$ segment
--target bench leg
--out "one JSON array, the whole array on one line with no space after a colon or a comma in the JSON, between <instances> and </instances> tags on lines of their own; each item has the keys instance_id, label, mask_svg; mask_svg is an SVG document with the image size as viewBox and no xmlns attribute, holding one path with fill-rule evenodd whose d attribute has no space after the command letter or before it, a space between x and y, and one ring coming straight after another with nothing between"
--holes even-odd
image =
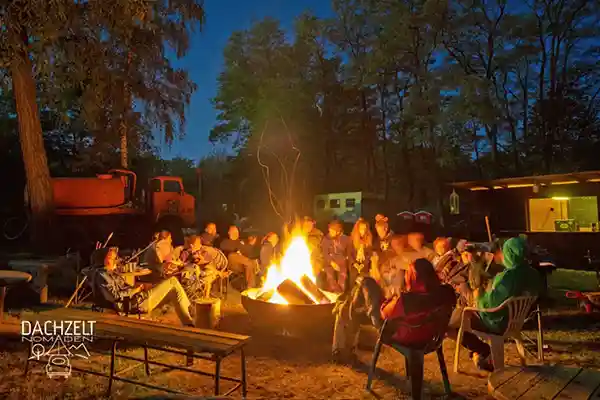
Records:
<instances>
[{"instance_id":1,"label":"bench leg","mask_svg":"<svg viewBox=\"0 0 600 400\"><path fill-rule=\"evenodd\" d=\"M218 358L215 361L215 396L219 396L220 388L219 389L220 376L221 360L222 359Z\"/></svg>"},{"instance_id":2,"label":"bench leg","mask_svg":"<svg viewBox=\"0 0 600 400\"><path fill-rule=\"evenodd\" d=\"M48 294L49 288L48 290L48 285L44 285L40 290L40 303L42 304L46 304L48 301Z\"/></svg>"},{"instance_id":3,"label":"bench leg","mask_svg":"<svg viewBox=\"0 0 600 400\"><path fill-rule=\"evenodd\" d=\"M148 360L148 348L144 346L143 348L144 352L145 371L146 375L149 376L150 374L150 366Z\"/></svg>"},{"instance_id":4,"label":"bench leg","mask_svg":"<svg viewBox=\"0 0 600 400\"><path fill-rule=\"evenodd\" d=\"M115 365L116 353L117 341L113 341L112 349L111 350L110 371L109 382L107 392L107 397L110 398L111 394L113 379L115 375Z\"/></svg>"},{"instance_id":5,"label":"bench leg","mask_svg":"<svg viewBox=\"0 0 600 400\"><path fill-rule=\"evenodd\" d=\"M241 350L241 364L242 394L242 398L245 399L247 395L247 383L246 364L245 353L243 347Z\"/></svg>"},{"instance_id":6,"label":"bench leg","mask_svg":"<svg viewBox=\"0 0 600 400\"><path fill-rule=\"evenodd\" d=\"M37 278L38 282L40 282L40 293L39 291L40 299L40 303L45 305L48 301L48 290L49 292L48 283L48 274L49 276L48 266L44 266L41 270L39 270Z\"/></svg>"},{"instance_id":7,"label":"bench leg","mask_svg":"<svg viewBox=\"0 0 600 400\"><path fill-rule=\"evenodd\" d=\"M27 354L25 366L24 371L24 376L27 376L30 362L30 357L31 359L32 355L33 342L30 342Z\"/></svg>"}]
</instances>

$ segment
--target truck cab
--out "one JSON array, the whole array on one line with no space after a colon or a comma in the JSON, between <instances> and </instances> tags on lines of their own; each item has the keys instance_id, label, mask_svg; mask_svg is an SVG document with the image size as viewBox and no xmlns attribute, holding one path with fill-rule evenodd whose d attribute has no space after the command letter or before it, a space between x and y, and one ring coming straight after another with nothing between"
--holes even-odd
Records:
<instances>
[{"instance_id":1,"label":"truck cab","mask_svg":"<svg viewBox=\"0 0 600 400\"><path fill-rule=\"evenodd\" d=\"M174 220L179 219L182 227L193 227L196 221L195 214L195 197L186 193L181 178L169 176L158 176L150 179L148 187L148 210L151 214L153 219L156 223L169 220L175 223Z\"/></svg>"}]
</instances>

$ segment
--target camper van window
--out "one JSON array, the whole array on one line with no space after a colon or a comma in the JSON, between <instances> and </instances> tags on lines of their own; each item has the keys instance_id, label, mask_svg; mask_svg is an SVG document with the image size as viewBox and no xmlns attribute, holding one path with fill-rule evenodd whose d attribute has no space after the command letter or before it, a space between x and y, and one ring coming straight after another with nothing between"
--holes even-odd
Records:
<instances>
[{"instance_id":1,"label":"camper van window","mask_svg":"<svg viewBox=\"0 0 600 400\"><path fill-rule=\"evenodd\" d=\"M161 181L158 179L153 179L150 184L150 188L152 192L161 192Z\"/></svg>"},{"instance_id":2,"label":"camper van window","mask_svg":"<svg viewBox=\"0 0 600 400\"><path fill-rule=\"evenodd\" d=\"M356 206L355 205L356 202L354 198L348 198L350 199L346 199L346 208L352 209Z\"/></svg>"},{"instance_id":3,"label":"camper van window","mask_svg":"<svg viewBox=\"0 0 600 400\"><path fill-rule=\"evenodd\" d=\"M322 199L321 199L317 201L316 205L317 209L324 209L325 207L325 201Z\"/></svg>"},{"instance_id":4,"label":"camper van window","mask_svg":"<svg viewBox=\"0 0 600 400\"><path fill-rule=\"evenodd\" d=\"M338 199L330 199L329 206L329 207L333 209L334 208L340 208L340 200Z\"/></svg>"},{"instance_id":5,"label":"camper van window","mask_svg":"<svg viewBox=\"0 0 600 400\"><path fill-rule=\"evenodd\" d=\"M167 180L165 181L164 182L164 192L169 193L179 193L182 191L180 183L177 181L171 180Z\"/></svg>"}]
</instances>

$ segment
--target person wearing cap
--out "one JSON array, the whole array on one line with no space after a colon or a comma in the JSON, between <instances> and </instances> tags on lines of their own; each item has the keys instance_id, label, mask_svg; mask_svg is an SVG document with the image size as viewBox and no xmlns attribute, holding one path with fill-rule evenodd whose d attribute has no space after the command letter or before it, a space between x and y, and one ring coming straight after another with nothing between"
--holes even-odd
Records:
<instances>
[{"instance_id":1,"label":"person wearing cap","mask_svg":"<svg viewBox=\"0 0 600 400\"><path fill-rule=\"evenodd\" d=\"M326 278L326 290L338 293L344 292L347 287L347 281L349 277L349 268L352 257L352 244L350 238L343 233L343 226L340 221L334 220L328 224L328 233L321 242L321 249L323 257L323 268Z\"/></svg>"},{"instance_id":2,"label":"person wearing cap","mask_svg":"<svg viewBox=\"0 0 600 400\"><path fill-rule=\"evenodd\" d=\"M388 218L380 214L375 217L375 228L376 234L374 240L373 247L376 252L380 253L384 252L390 248L390 241L394 234L391 230L389 226Z\"/></svg>"}]
</instances>

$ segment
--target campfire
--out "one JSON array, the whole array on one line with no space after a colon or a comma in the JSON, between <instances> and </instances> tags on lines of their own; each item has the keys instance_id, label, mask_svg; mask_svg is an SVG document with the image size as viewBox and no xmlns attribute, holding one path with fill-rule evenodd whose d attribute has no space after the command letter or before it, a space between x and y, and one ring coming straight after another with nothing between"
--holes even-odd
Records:
<instances>
[{"instance_id":1,"label":"campfire","mask_svg":"<svg viewBox=\"0 0 600 400\"><path fill-rule=\"evenodd\" d=\"M282 257L279 262L269 267L264 284L261 288L250 289L242 293L242 304L251 318L254 329L259 330L267 334L273 334L286 336L320 338L330 340L333 330L334 317L333 312L338 295L321 290L317 286L311 262L310 251L305 237L299 233L294 233Z\"/></svg>"},{"instance_id":2,"label":"campfire","mask_svg":"<svg viewBox=\"0 0 600 400\"><path fill-rule=\"evenodd\" d=\"M265 281L262 288L246 290L245 295L253 299L272 303L290 305L288 304L301 305L330 304L335 302L338 295L321 290L317 286L311 262L311 254L305 237L300 234L294 234L279 263L271 265L267 272Z\"/></svg>"}]
</instances>

